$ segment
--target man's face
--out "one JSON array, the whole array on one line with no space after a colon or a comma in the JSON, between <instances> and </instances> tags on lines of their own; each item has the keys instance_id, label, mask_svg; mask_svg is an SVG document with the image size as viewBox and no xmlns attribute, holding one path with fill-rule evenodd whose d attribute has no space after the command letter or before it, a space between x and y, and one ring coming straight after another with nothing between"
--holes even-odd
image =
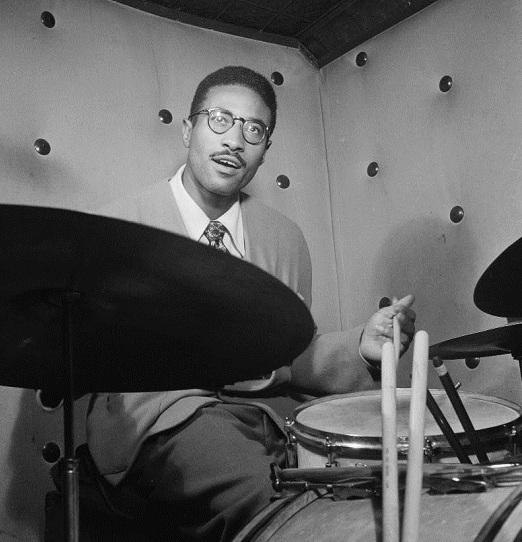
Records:
<instances>
[{"instance_id":1,"label":"man's face","mask_svg":"<svg viewBox=\"0 0 522 542\"><path fill-rule=\"evenodd\" d=\"M208 115L201 114L183 122L183 139L185 146L189 149L186 168L183 177L184 185L188 192L203 209L214 202L221 204L226 201L234 201L238 192L248 184L262 163L267 149L266 140L258 145L253 145L245 141L242 131L242 122L237 120L227 132L220 134L214 133L208 126ZM230 111L234 116L260 120L270 127L271 119L270 110L259 95L247 87L236 85L217 86L210 90L201 109L217 107Z\"/></svg>"}]
</instances>

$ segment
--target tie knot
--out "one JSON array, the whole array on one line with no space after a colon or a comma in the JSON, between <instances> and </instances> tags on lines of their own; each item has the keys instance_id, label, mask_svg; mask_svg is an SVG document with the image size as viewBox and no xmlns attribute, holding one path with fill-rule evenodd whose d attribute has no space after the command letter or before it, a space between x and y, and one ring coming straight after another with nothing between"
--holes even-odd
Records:
<instances>
[{"instance_id":1,"label":"tie knot","mask_svg":"<svg viewBox=\"0 0 522 542\"><path fill-rule=\"evenodd\" d=\"M224 235L227 231L226 227L219 221L210 221L204 233L207 239L215 241L222 240Z\"/></svg>"},{"instance_id":2,"label":"tie knot","mask_svg":"<svg viewBox=\"0 0 522 542\"><path fill-rule=\"evenodd\" d=\"M210 221L205 230L204 235L208 240L211 247L215 248L224 252L229 252L223 242L224 235L227 231L226 227L222 223L218 221Z\"/></svg>"}]
</instances>

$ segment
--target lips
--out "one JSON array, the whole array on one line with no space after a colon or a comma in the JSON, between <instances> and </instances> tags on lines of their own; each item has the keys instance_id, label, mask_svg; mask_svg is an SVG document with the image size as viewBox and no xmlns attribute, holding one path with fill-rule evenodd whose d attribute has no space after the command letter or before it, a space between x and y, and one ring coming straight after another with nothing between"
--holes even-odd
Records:
<instances>
[{"instance_id":1,"label":"lips","mask_svg":"<svg viewBox=\"0 0 522 542\"><path fill-rule=\"evenodd\" d=\"M240 156L236 156L227 154L215 154L211 155L211 159L216 163L222 166L238 170L245 166L245 162Z\"/></svg>"}]
</instances>

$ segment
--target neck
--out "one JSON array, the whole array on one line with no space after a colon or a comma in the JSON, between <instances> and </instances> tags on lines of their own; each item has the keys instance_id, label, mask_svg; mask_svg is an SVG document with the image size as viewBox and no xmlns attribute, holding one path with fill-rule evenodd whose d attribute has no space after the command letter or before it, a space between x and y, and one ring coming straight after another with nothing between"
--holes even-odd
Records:
<instances>
[{"instance_id":1,"label":"neck","mask_svg":"<svg viewBox=\"0 0 522 542\"><path fill-rule=\"evenodd\" d=\"M217 196L213 194L201 194L198 192L194 194L187 190L189 194L208 217L209 219L214 220L220 217L230 209L237 200L238 196L237 195L231 196Z\"/></svg>"},{"instance_id":2,"label":"neck","mask_svg":"<svg viewBox=\"0 0 522 542\"><path fill-rule=\"evenodd\" d=\"M224 199L220 201L216 201L211 197L212 201L196 201L201 208L205 213L211 220L216 220L229 210L232 206L237 200L237 195L232 200L228 199Z\"/></svg>"},{"instance_id":3,"label":"neck","mask_svg":"<svg viewBox=\"0 0 522 542\"><path fill-rule=\"evenodd\" d=\"M187 182L187 178L184 171L182 178L182 182L185 189L190 196L203 211L207 215L210 220L216 220L230 209L238 199L238 194L226 195L222 195L207 191L192 182Z\"/></svg>"}]
</instances>

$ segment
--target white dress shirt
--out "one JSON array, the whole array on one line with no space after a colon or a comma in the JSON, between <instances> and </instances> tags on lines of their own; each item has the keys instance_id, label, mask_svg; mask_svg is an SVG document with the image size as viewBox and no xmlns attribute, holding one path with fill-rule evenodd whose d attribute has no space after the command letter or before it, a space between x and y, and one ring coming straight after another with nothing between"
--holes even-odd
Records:
<instances>
[{"instance_id":1,"label":"white dress shirt","mask_svg":"<svg viewBox=\"0 0 522 542\"><path fill-rule=\"evenodd\" d=\"M185 166L182 166L170 180L170 185L184 224L188 232L190 238L208 245L209 243L207 239L203 234L209 223L210 219L188 193L183 185L182 176ZM238 199L231 208L217 219L220 222L226 227L227 231L224 237L223 241L226 247L232 255L244 259L245 255L245 245L243 224L240 203Z\"/></svg>"}]
</instances>

